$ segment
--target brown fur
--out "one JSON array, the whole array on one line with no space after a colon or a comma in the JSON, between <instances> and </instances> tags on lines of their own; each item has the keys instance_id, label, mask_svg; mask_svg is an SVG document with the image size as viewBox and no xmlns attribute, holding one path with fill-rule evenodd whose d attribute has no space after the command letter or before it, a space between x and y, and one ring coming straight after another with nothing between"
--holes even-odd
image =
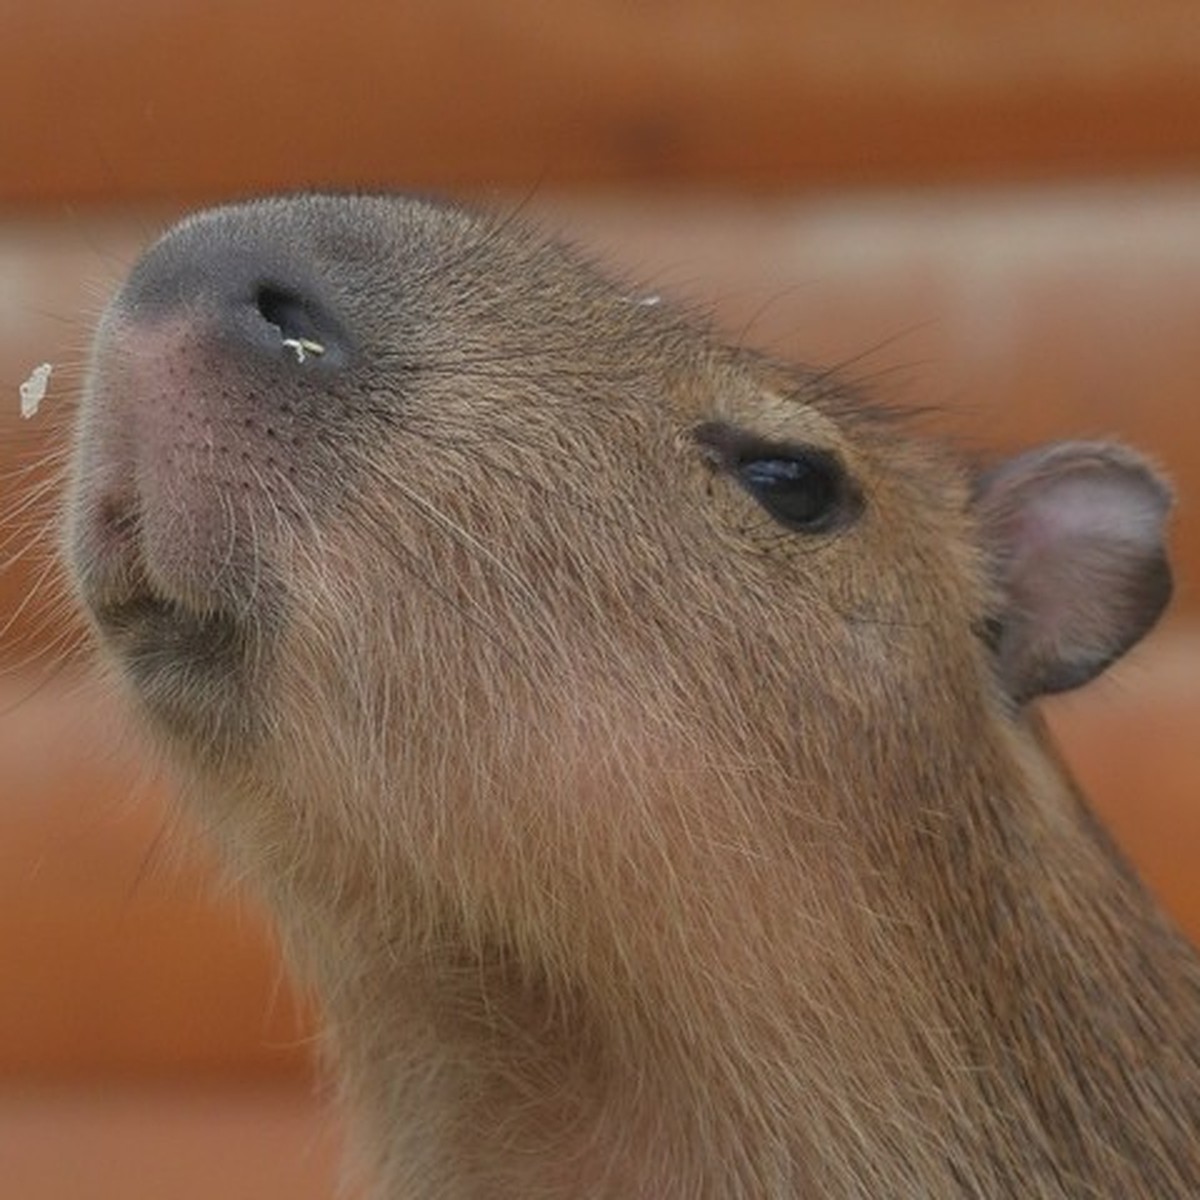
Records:
<instances>
[{"instance_id":1,"label":"brown fur","mask_svg":"<svg viewBox=\"0 0 1200 1200\"><path fill-rule=\"evenodd\" d=\"M504 225L406 201L305 198L221 211L189 222L148 255L105 318L81 423L69 542L82 593L139 709L181 771L187 795L230 859L274 904L292 963L320 994L372 1196L399 1198L1184 1197L1200 1194L1200 976L1195 959L1098 831L1022 702L1066 651L1061 637L1037 643L1037 672L1011 684L990 628L1020 601L1022 577L988 541L988 504L970 470L824 379L725 348L683 317L604 280L568 252ZM711 424L836 455L862 504L842 526L811 534L781 529L695 437ZM246 262L336 315L326 361L251 354L213 316ZM1162 597L1132 605L1145 620L1099 608L1082 673L1093 673L1152 621Z\"/></svg>"}]
</instances>

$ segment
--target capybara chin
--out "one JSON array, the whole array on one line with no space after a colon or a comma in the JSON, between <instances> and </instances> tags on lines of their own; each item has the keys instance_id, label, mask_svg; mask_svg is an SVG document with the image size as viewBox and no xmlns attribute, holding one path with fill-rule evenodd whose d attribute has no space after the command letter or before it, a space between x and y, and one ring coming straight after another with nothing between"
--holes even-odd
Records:
<instances>
[{"instance_id":1,"label":"capybara chin","mask_svg":"<svg viewBox=\"0 0 1200 1200\"><path fill-rule=\"evenodd\" d=\"M135 710L178 771L189 806L273 906L295 971L317 991L370 1195L391 1200L1065 1197L1200 1196L1200 967L1100 831L1048 744L1031 702L1090 680L1152 627L1171 593L1163 540L1171 494L1150 464L1118 444L1059 442L979 470L829 379L725 345L688 317L605 278L575 253L514 224L407 199L298 196L221 209L185 220L140 260L102 319L79 421L65 543L78 590Z\"/></svg>"}]
</instances>

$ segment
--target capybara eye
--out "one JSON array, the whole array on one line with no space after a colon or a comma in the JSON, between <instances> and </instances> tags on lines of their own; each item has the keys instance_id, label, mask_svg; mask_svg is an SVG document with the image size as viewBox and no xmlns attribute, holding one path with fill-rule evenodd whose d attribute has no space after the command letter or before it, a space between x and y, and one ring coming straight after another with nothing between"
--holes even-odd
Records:
<instances>
[{"instance_id":1,"label":"capybara eye","mask_svg":"<svg viewBox=\"0 0 1200 1200\"><path fill-rule=\"evenodd\" d=\"M804 532L818 532L826 529L842 515L846 492L844 476L836 460L824 451L806 450L779 456L747 458L737 463L735 471L740 482L776 520L793 529Z\"/></svg>"}]
</instances>

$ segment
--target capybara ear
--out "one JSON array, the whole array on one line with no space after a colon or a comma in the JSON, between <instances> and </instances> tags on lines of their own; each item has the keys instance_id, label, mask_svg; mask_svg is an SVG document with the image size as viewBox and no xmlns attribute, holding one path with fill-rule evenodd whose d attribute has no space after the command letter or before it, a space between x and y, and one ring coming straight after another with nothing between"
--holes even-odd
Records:
<instances>
[{"instance_id":1,"label":"capybara ear","mask_svg":"<svg viewBox=\"0 0 1200 1200\"><path fill-rule=\"evenodd\" d=\"M1143 458L1119 445L1095 442L1064 442L1041 447L1004 462L978 478L975 500L981 534L1000 598L1000 611L993 627L998 672L1005 689L1016 702L1077 687L1095 677L1133 645L1152 627L1169 601L1173 584L1165 546L1165 524L1173 500L1169 486Z\"/></svg>"}]
</instances>

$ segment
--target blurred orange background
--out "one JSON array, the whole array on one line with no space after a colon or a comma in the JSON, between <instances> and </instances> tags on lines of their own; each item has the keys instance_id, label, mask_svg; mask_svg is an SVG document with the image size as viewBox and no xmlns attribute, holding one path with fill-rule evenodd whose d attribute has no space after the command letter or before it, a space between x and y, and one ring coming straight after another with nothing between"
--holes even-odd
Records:
<instances>
[{"instance_id":1,"label":"blurred orange background","mask_svg":"<svg viewBox=\"0 0 1200 1200\"><path fill-rule=\"evenodd\" d=\"M67 443L92 320L138 250L170 216L194 204L270 189L327 186L436 191L527 213L643 283L711 310L732 337L813 363L835 363L885 399L932 406L935 426L967 448L1003 451L1055 436L1120 436L1155 455L1177 480L1177 602L1167 624L1103 681L1050 707L1068 758L1121 841L1188 932L1200 940L1200 368L1200 20L1194 2L845 4L810 0L657 0L653 3L438 0L359 4L340 13L307 0L97 4L92 0L11 0L0 40L0 397L0 680L0 1189L21 1200L332 1196L337 1140L307 1065L312 1019L281 978L268 929L251 900L215 888L213 865L169 813L170 786L142 761L103 687L91 682L53 565L54 470ZM17 385L43 360L56 366L47 401L35 422L19 420Z\"/></svg>"}]
</instances>

